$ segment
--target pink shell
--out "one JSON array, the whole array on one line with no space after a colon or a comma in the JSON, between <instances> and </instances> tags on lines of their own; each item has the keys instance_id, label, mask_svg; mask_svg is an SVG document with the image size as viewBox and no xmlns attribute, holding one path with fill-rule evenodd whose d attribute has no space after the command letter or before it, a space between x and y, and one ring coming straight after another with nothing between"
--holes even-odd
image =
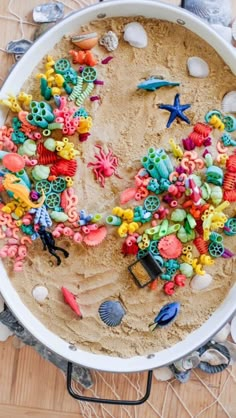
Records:
<instances>
[{"instance_id":1,"label":"pink shell","mask_svg":"<svg viewBox=\"0 0 236 418\"><path fill-rule=\"evenodd\" d=\"M93 231L92 231L84 237L84 241L86 245L91 246L96 246L100 244L105 238L107 234L107 228L104 226L103 226L98 229Z\"/></svg>"}]
</instances>

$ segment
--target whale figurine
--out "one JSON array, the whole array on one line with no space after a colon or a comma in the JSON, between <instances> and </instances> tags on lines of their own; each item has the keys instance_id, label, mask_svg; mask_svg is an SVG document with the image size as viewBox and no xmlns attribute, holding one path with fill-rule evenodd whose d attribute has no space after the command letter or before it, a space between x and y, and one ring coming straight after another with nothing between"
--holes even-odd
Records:
<instances>
[{"instance_id":1,"label":"whale figurine","mask_svg":"<svg viewBox=\"0 0 236 418\"><path fill-rule=\"evenodd\" d=\"M164 87L168 86L169 87L178 86L181 84L177 82L171 82L166 80L153 77L150 78L138 84L137 88L149 91L154 91L162 87Z\"/></svg>"}]
</instances>

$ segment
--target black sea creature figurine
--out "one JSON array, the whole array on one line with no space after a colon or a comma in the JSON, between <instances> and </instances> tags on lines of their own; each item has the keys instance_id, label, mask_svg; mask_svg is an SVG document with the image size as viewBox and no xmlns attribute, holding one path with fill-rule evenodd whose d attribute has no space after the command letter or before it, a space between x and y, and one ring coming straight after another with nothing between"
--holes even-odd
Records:
<instances>
[{"instance_id":1,"label":"black sea creature figurine","mask_svg":"<svg viewBox=\"0 0 236 418\"><path fill-rule=\"evenodd\" d=\"M43 244L43 249L44 251L48 250L50 254L52 254L57 260L57 265L59 265L61 264L61 260L59 256L56 253L56 251L61 251L64 255L64 256L66 259L69 255L69 253L64 249L55 245L55 240L51 232L47 231L44 226L40 226L38 233Z\"/></svg>"}]
</instances>

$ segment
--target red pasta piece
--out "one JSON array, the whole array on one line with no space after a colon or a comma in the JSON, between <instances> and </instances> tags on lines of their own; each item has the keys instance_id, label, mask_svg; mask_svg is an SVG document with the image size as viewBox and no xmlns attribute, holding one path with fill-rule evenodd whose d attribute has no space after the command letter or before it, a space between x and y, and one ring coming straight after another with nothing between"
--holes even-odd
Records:
<instances>
[{"instance_id":1,"label":"red pasta piece","mask_svg":"<svg viewBox=\"0 0 236 418\"><path fill-rule=\"evenodd\" d=\"M228 171L235 173L236 171L236 155L232 155L227 159L226 163L226 167Z\"/></svg>"},{"instance_id":2,"label":"red pasta piece","mask_svg":"<svg viewBox=\"0 0 236 418\"><path fill-rule=\"evenodd\" d=\"M204 137L200 134L194 131L193 132L189 134L188 138L192 140L196 146L200 147L201 146L202 146L204 139Z\"/></svg>"},{"instance_id":3,"label":"red pasta piece","mask_svg":"<svg viewBox=\"0 0 236 418\"><path fill-rule=\"evenodd\" d=\"M223 187L225 191L235 190L236 180L236 172L234 173L230 172L226 172L224 178Z\"/></svg>"},{"instance_id":4,"label":"red pasta piece","mask_svg":"<svg viewBox=\"0 0 236 418\"><path fill-rule=\"evenodd\" d=\"M210 126L203 123L197 123L194 127L194 131L202 136L204 139L208 137L212 130L212 128Z\"/></svg>"},{"instance_id":5,"label":"red pasta piece","mask_svg":"<svg viewBox=\"0 0 236 418\"><path fill-rule=\"evenodd\" d=\"M44 147L43 143L39 143L37 148L37 152L39 156L38 159L38 163L44 165L52 164L53 163L57 161L58 159L57 155L53 152L49 150L48 150Z\"/></svg>"},{"instance_id":6,"label":"red pasta piece","mask_svg":"<svg viewBox=\"0 0 236 418\"><path fill-rule=\"evenodd\" d=\"M70 160L60 159L51 167L50 172L52 175L56 175L57 176L62 175L67 176L74 177L77 169L77 164L76 160Z\"/></svg>"},{"instance_id":7,"label":"red pasta piece","mask_svg":"<svg viewBox=\"0 0 236 418\"><path fill-rule=\"evenodd\" d=\"M201 219L196 220L195 218L196 224L195 230L198 232L199 235L203 235L203 227L202 225L203 223Z\"/></svg>"},{"instance_id":8,"label":"red pasta piece","mask_svg":"<svg viewBox=\"0 0 236 418\"><path fill-rule=\"evenodd\" d=\"M234 202L236 202L236 190L231 190L229 191L225 191L223 197L225 201Z\"/></svg>"},{"instance_id":9,"label":"red pasta piece","mask_svg":"<svg viewBox=\"0 0 236 418\"><path fill-rule=\"evenodd\" d=\"M204 240L202 236L198 236L200 237L195 238L193 242L200 254L206 254L208 251L208 242Z\"/></svg>"}]
</instances>

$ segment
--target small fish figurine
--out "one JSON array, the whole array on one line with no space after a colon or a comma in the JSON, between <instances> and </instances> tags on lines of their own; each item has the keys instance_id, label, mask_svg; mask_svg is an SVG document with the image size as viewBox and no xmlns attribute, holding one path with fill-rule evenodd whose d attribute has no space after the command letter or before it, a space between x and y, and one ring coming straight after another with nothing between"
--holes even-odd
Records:
<instances>
[{"instance_id":1,"label":"small fish figurine","mask_svg":"<svg viewBox=\"0 0 236 418\"><path fill-rule=\"evenodd\" d=\"M157 327L160 328L165 327L175 320L180 310L180 303L178 302L173 302L163 306L157 316L154 318L154 322L149 325L149 327L153 332Z\"/></svg>"},{"instance_id":2,"label":"small fish figurine","mask_svg":"<svg viewBox=\"0 0 236 418\"><path fill-rule=\"evenodd\" d=\"M76 298L69 290L64 287L61 288L65 303L67 303L76 314L82 319L82 314L79 307L78 303L76 302Z\"/></svg>"},{"instance_id":3,"label":"small fish figurine","mask_svg":"<svg viewBox=\"0 0 236 418\"><path fill-rule=\"evenodd\" d=\"M152 77L148 79L139 84L138 84L137 88L149 91L154 91L162 87L169 87L178 86L181 84L177 82L170 82L160 78Z\"/></svg>"}]
</instances>

